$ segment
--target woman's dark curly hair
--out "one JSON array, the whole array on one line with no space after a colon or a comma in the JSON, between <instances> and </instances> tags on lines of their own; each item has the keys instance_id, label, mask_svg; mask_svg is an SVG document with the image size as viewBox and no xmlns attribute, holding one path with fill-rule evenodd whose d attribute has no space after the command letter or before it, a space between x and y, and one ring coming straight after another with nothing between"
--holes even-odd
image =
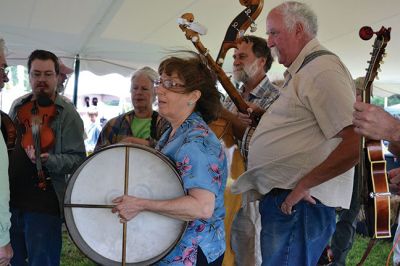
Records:
<instances>
[{"instance_id":1,"label":"woman's dark curly hair","mask_svg":"<svg viewBox=\"0 0 400 266\"><path fill-rule=\"evenodd\" d=\"M213 71L208 67L206 59L194 52L188 51L182 51L184 52L179 52L187 56L172 56L165 59L160 63L158 70L159 74L165 73L166 75L170 76L175 73L185 84L185 92L190 92L198 89L202 94L196 104L194 111L199 112L206 123L209 123L217 119L222 108L221 99L222 95L217 88L217 78Z\"/></svg>"}]
</instances>

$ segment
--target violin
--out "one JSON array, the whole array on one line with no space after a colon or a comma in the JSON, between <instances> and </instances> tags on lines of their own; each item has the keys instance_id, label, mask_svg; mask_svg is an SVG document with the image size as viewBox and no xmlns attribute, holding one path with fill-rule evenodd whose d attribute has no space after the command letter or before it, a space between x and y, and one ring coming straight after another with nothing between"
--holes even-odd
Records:
<instances>
[{"instance_id":1,"label":"violin","mask_svg":"<svg viewBox=\"0 0 400 266\"><path fill-rule=\"evenodd\" d=\"M43 190L46 190L47 185L45 181L51 179L45 175L40 158L41 154L49 151L53 146L55 142L55 135L50 125L56 115L56 106L50 98L42 96L39 96L37 100L27 102L18 110L17 117L22 130L21 146L25 149L30 146L33 146L35 150L36 166L39 180L38 187Z\"/></svg>"},{"instance_id":2,"label":"violin","mask_svg":"<svg viewBox=\"0 0 400 266\"><path fill-rule=\"evenodd\" d=\"M0 110L1 124L1 131L3 135L6 145L7 148L9 152L13 150L14 150L17 136L17 131L15 125L11 119L7 114Z\"/></svg>"}]
</instances>

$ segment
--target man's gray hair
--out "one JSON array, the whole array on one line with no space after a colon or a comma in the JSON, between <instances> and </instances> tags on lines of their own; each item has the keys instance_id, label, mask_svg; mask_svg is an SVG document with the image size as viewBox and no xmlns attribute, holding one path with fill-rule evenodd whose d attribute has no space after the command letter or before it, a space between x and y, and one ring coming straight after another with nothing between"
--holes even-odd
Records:
<instances>
[{"instance_id":1,"label":"man's gray hair","mask_svg":"<svg viewBox=\"0 0 400 266\"><path fill-rule=\"evenodd\" d=\"M288 1L283 3L279 6L276 9L282 13L286 26L289 31L292 31L297 23L301 23L304 27L305 32L312 38L316 37L318 30L318 24L317 17L315 13L307 4L294 1Z\"/></svg>"},{"instance_id":2,"label":"man's gray hair","mask_svg":"<svg viewBox=\"0 0 400 266\"><path fill-rule=\"evenodd\" d=\"M135 79L136 77L140 75L144 75L153 83L159 76L157 72L153 69L149 67L144 67L134 72L131 78L131 80Z\"/></svg>"}]
</instances>

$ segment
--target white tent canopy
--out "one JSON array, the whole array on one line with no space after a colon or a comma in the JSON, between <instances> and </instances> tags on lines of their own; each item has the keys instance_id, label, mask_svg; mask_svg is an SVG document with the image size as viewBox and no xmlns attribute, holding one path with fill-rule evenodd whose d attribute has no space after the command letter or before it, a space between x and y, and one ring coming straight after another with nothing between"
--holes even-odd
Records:
<instances>
[{"instance_id":1,"label":"white tent canopy","mask_svg":"<svg viewBox=\"0 0 400 266\"><path fill-rule=\"evenodd\" d=\"M0 0L0 35L5 39L9 52L8 59L11 64L26 64L26 58L33 49L46 49L52 51L62 58L65 63L72 67L75 55L79 55L81 60L81 70L89 70L98 74L106 74L115 72L128 76L136 69L148 65L156 68L161 59L171 50L182 49L195 49L179 28L176 21L183 13L189 12L194 14L196 21L209 29L207 35L201 37L202 43L209 49L212 56L216 57L228 26L234 17L245 9L237 0L148 0L144 1L128 0ZM365 25L371 26L376 32L381 26L392 27L392 38L387 47L388 56L379 76L380 80L375 83L377 89L375 94L380 95L384 91L390 94L400 91L400 53L395 53L400 44L400 35L397 27L400 23L400 2L396 0L303 0L316 11L319 21L319 31L318 38L323 45L340 56L355 77L364 76L373 40L363 42L358 36L358 30ZM265 37L265 18L268 11L283 1L277 0L266 0L264 4L264 8L257 20L258 28L256 35ZM283 68L274 63L270 76L274 79L280 77ZM232 61L227 59L223 68L229 72ZM231 53L226 58L230 59Z\"/></svg>"}]
</instances>

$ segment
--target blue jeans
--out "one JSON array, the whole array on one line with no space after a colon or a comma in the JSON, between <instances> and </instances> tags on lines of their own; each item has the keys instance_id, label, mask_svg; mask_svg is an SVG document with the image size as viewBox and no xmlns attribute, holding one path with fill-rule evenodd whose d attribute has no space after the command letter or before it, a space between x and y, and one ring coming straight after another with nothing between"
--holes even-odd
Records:
<instances>
[{"instance_id":1,"label":"blue jeans","mask_svg":"<svg viewBox=\"0 0 400 266\"><path fill-rule=\"evenodd\" d=\"M269 193L264 197L260 203L261 222L262 226L261 233L262 266L274 266L278 265L283 266L298 266L315 266L322 252L329 241L335 229L335 209L324 205L317 201L316 206L305 201L301 201L293 207L294 211L291 215L287 215L281 212L280 206L290 192L286 191L278 194Z\"/></svg>"},{"instance_id":2,"label":"blue jeans","mask_svg":"<svg viewBox=\"0 0 400 266\"><path fill-rule=\"evenodd\" d=\"M56 216L40 213L23 211L16 209L11 209L12 214L11 219L12 226L10 231L11 243L14 253L14 255L11 261L11 265L16 266L23 266L27 265L32 266L55 266L60 265L60 258L62 242L62 235L61 231L62 219Z\"/></svg>"}]
</instances>

